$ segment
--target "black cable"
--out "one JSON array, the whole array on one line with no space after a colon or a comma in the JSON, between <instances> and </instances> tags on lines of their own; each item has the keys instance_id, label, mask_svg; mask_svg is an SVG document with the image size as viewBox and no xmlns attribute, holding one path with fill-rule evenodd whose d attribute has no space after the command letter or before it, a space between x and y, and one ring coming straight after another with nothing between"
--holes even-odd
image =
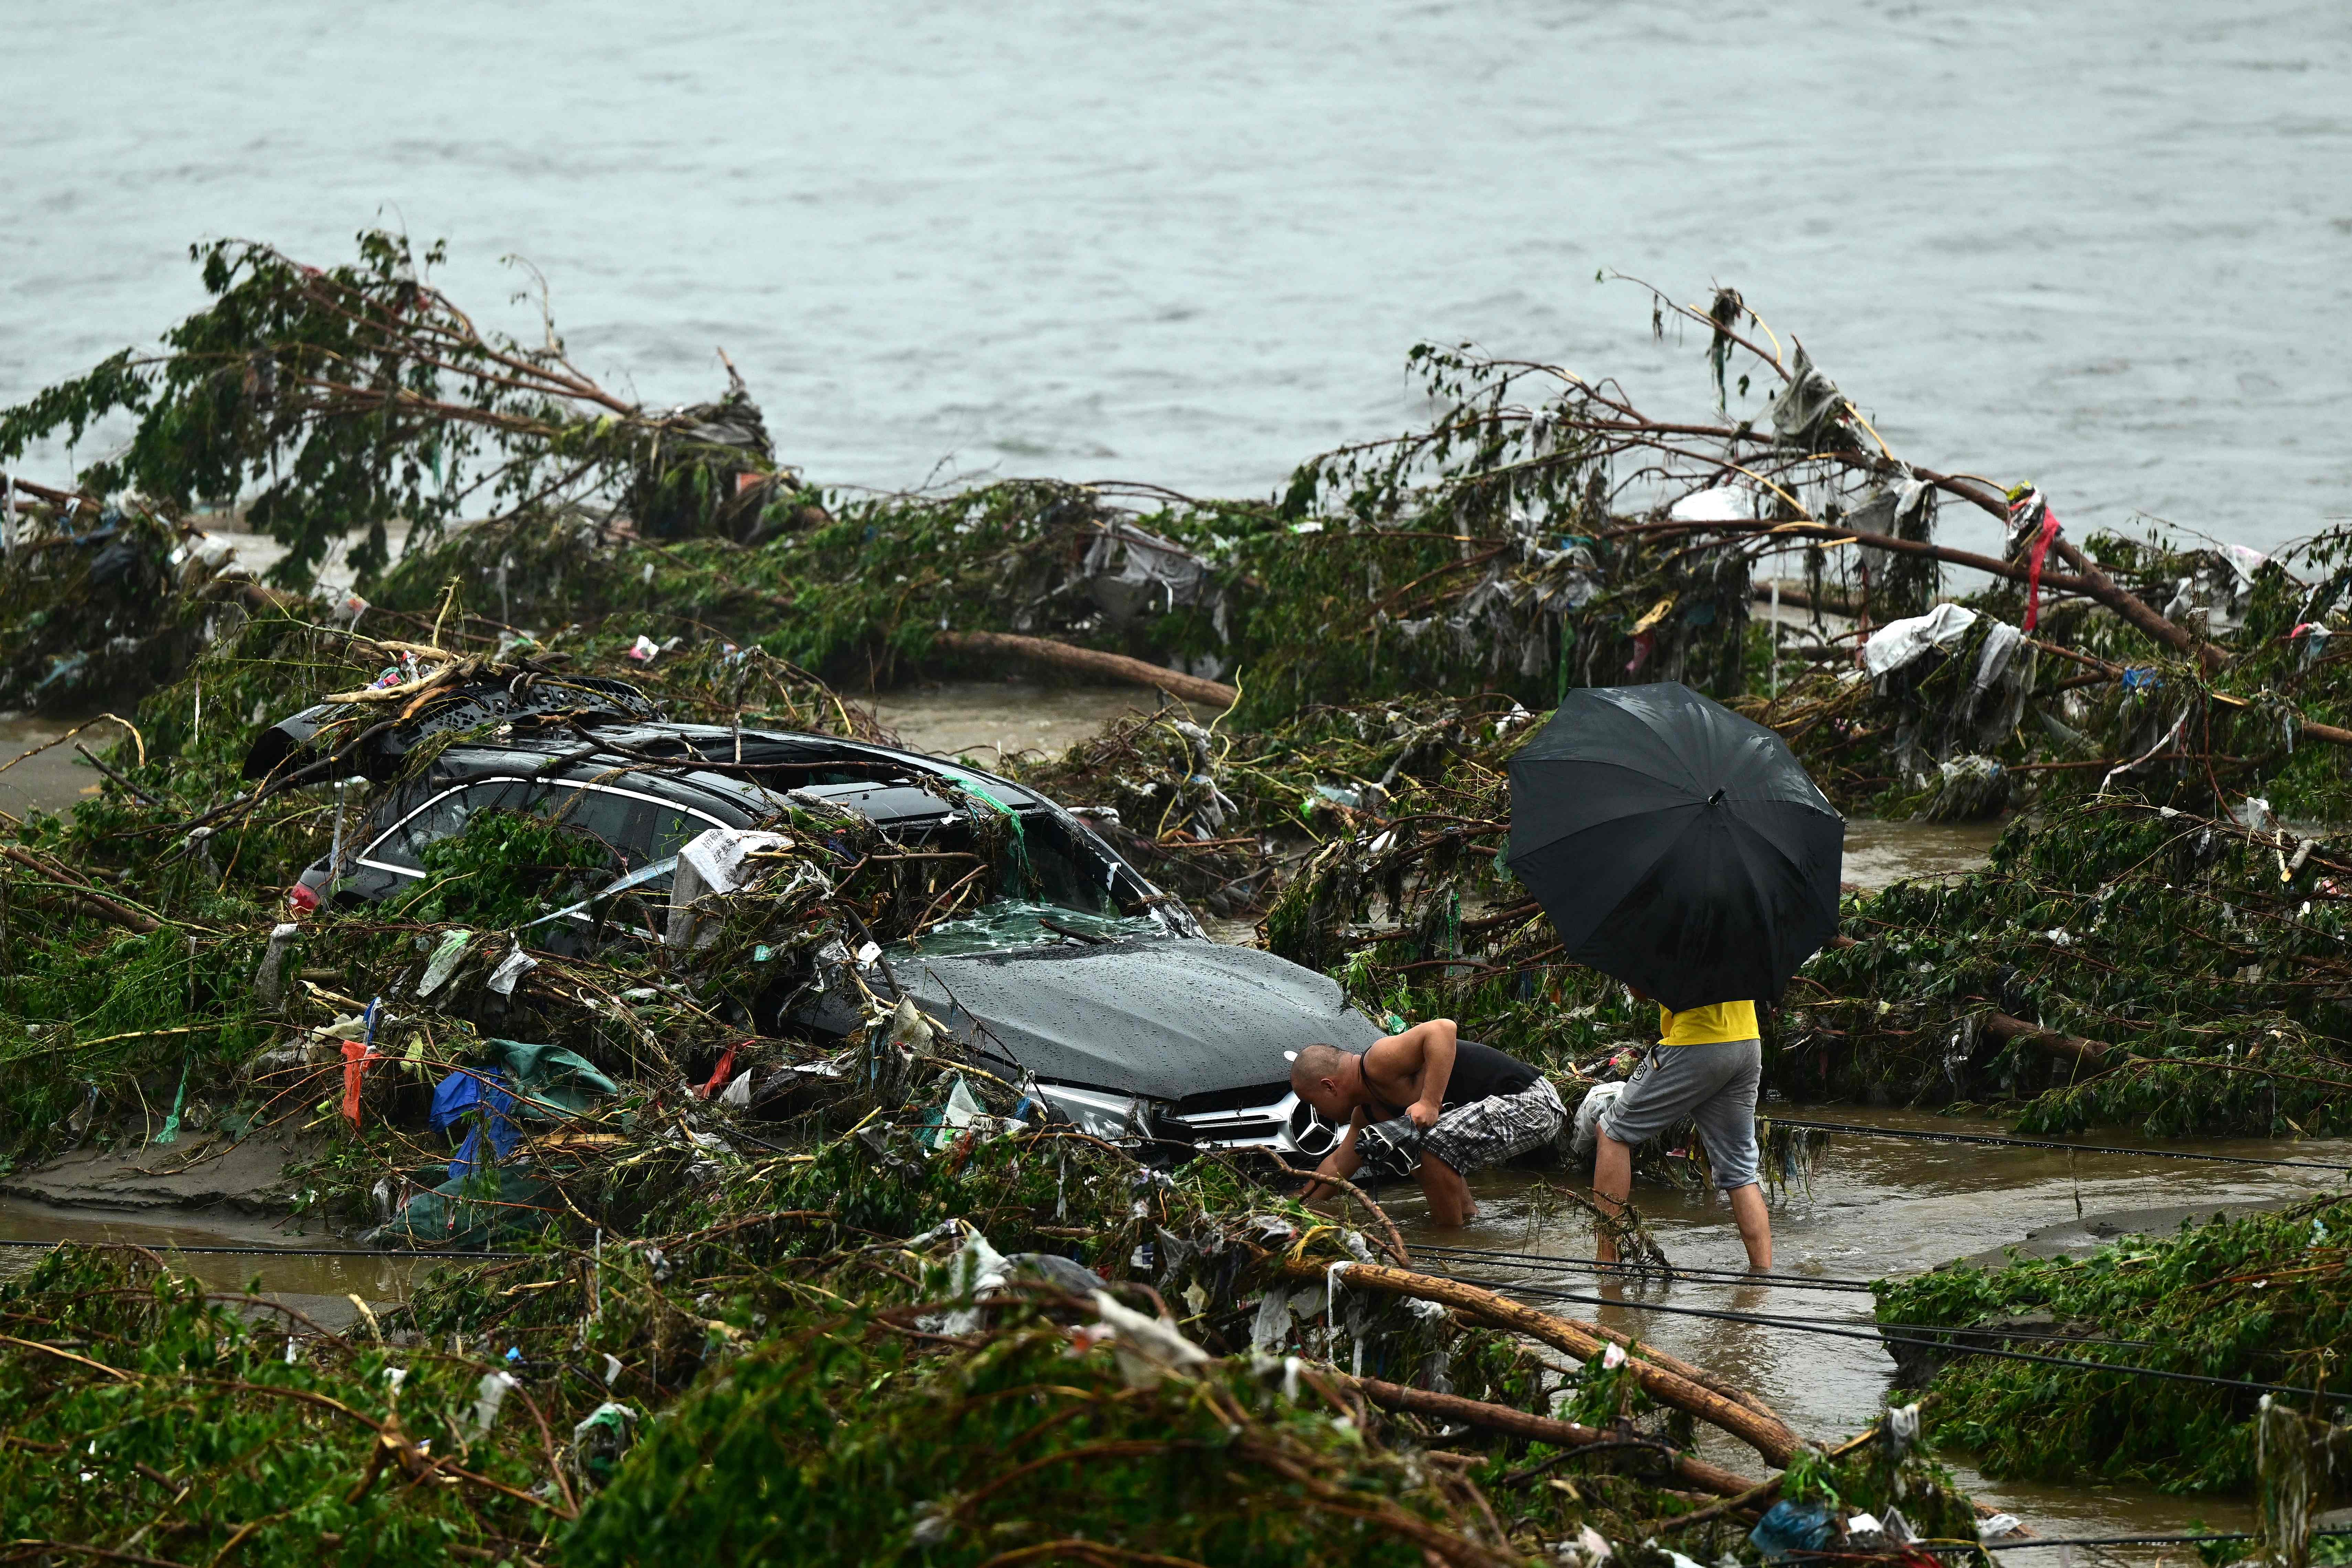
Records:
<instances>
[{"instance_id":1,"label":"black cable","mask_svg":"<svg viewBox=\"0 0 2352 1568\"><path fill-rule=\"evenodd\" d=\"M2132 1535L2090 1538L2055 1538L2028 1537L1980 1542L1977 1543L1917 1542L1908 1543L1912 1549L1931 1552L2023 1550L2083 1546L2153 1545L2190 1544L2256 1539L2252 1531L2222 1532L2198 1534ZM2352 1527L2330 1527L2312 1530L2313 1538L2352 1535Z\"/></svg>"},{"instance_id":2,"label":"black cable","mask_svg":"<svg viewBox=\"0 0 2352 1568\"><path fill-rule=\"evenodd\" d=\"M2309 1169L2352 1174L2352 1165L2274 1158L2223 1155L2183 1151L2075 1143L2049 1140L1804 1121L1769 1115L1759 1119L1779 1126L1840 1134L1885 1137L1992 1146L2035 1148L2074 1152L2091 1152L2254 1166Z\"/></svg>"},{"instance_id":3,"label":"black cable","mask_svg":"<svg viewBox=\"0 0 2352 1568\"><path fill-rule=\"evenodd\" d=\"M1976 1346L1757 1314L1635 1301L1621 1301L1529 1284L1513 1288L1525 1293L1591 1305L1625 1307L1649 1311L1753 1324L1877 1343L1908 1343L1962 1353L2093 1371L2109 1372L2246 1390L2340 1401L2352 1400L2352 1392L2336 1392L2135 1365L2046 1355L1992 1346ZM1938 1326L1924 1326L1937 1335L1971 1331ZM2004 1336L2014 1339L2032 1336L2011 1332Z\"/></svg>"},{"instance_id":4,"label":"black cable","mask_svg":"<svg viewBox=\"0 0 2352 1568\"><path fill-rule=\"evenodd\" d=\"M1812 1320L1673 1306L1647 1301L1577 1295L1556 1287L1510 1281L1496 1287L1592 1304L1628 1307L1678 1315L1706 1315L1813 1332L1839 1332L1839 1326ZM1998 1325L1951 1325L1897 1321L1872 1325L1881 1332L1861 1337L1885 1339L1885 1330L1906 1330L1927 1335L1972 1335L2008 1340L2032 1340L2134 1349L2159 1348L2155 1342L2008 1328ZM1897 1335L1898 1342L1940 1342L1932 1340L1917 1342ZM1946 1347L1971 1352L1971 1347L1958 1345ZM1846 1332L1861 1334L1860 1329L1849 1325Z\"/></svg>"},{"instance_id":5,"label":"black cable","mask_svg":"<svg viewBox=\"0 0 2352 1568\"><path fill-rule=\"evenodd\" d=\"M1784 1276L1759 1276L1748 1271L1726 1268L1691 1268L1676 1265L1664 1267L1513 1253L1501 1250L1423 1244L1413 1248L1419 1254L1483 1263L1504 1263L1541 1271L1588 1272L1604 1276L1704 1284L1745 1285L1855 1293L1872 1292L1874 1281L1830 1277Z\"/></svg>"}]
</instances>

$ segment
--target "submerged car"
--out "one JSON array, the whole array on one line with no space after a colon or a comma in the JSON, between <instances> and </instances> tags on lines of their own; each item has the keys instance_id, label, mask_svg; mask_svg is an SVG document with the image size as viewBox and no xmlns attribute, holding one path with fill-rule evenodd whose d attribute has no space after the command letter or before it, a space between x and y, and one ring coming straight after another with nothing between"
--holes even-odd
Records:
<instances>
[{"instance_id":1,"label":"submerged car","mask_svg":"<svg viewBox=\"0 0 2352 1568\"><path fill-rule=\"evenodd\" d=\"M983 800L1015 820L1024 874L976 911L882 951L867 977L879 994L896 987L962 1038L992 1071L1025 1082L1080 1129L1108 1138L1140 1136L1207 1147L1260 1146L1319 1158L1337 1133L1289 1091L1286 1053L1319 1041L1360 1050L1381 1034L1330 979L1265 952L1210 942L1185 906L1139 874L1077 815L1017 783L941 759L828 736L667 722L621 698L601 716L535 723L528 713L478 739L483 725L507 710L495 689L465 714L469 730L383 796L346 845L306 870L291 895L299 909L388 900L427 877L427 852L493 812L534 815L581 827L610 850L609 872L644 898L667 899L669 858L707 828L755 828L776 818L796 796L857 811L901 847L954 850L973 830L951 796ZM264 733L246 765L259 779L295 763L332 710L311 710ZM793 1006L788 1021L818 1035L847 1036L865 1022L851 988L834 986ZM601 916L583 903L533 936L540 946L586 945ZM418 737L403 736L373 764L383 776Z\"/></svg>"}]
</instances>

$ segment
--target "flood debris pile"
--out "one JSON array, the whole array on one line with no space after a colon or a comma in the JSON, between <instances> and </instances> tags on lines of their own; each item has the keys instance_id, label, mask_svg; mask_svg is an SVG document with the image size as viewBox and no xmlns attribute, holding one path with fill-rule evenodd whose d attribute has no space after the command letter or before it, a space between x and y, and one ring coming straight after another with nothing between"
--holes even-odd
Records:
<instances>
[{"instance_id":1,"label":"flood debris pile","mask_svg":"<svg viewBox=\"0 0 2352 1568\"><path fill-rule=\"evenodd\" d=\"M88 503L83 496L11 480L0 485L0 704L13 710L79 716L118 703L127 706L186 668L224 614L232 615L242 583L221 575L227 552L166 523L143 507L121 508Z\"/></svg>"},{"instance_id":2,"label":"flood debris pile","mask_svg":"<svg viewBox=\"0 0 2352 1568\"><path fill-rule=\"evenodd\" d=\"M1754 711L1787 734L1832 793L1876 815L1968 820L2120 790L2181 809L2213 811L2253 793L2304 819L2341 816L2346 766L2340 665L2326 660L2326 607L2336 602L2344 537L2334 531L2273 558L2093 535L2083 558L2137 607L2164 603L2179 620L2161 623L2197 640L2190 650L2171 647L2093 598L2063 599L2002 584L1939 605L1928 615L1829 637L1829 645L1853 644L1857 664L1827 658Z\"/></svg>"},{"instance_id":3,"label":"flood debris pile","mask_svg":"<svg viewBox=\"0 0 2352 1568\"><path fill-rule=\"evenodd\" d=\"M454 615L441 630L451 647L369 637L273 613L245 618L185 675L141 703L103 758L100 792L66 817L38 816L11 829L0 852L0 940L6 943L5 1064L10 1157L30 1159L87 1135L98 1107L111 1120L152 1102L154 1120L240 1136L261 1104L272 1121L313 1104L322 1067L341 1070L341 1039L372 998L387 998L404 1038L421 1030L411 1079L448 1056L429 1041L502 1032L583 1046L627 1070L677 1073L676 1058L740 1026L678 1002L662 947L549 950L543 916L612 882L612 848L586 824L516 818L431 846L424 874L404 896L363 913L293 923L284 896L307 866L357 847L373 802L420 774L455 742L520 724L543 730L656 710L636 687L568 671L570 651L542 647L519 657ZM766 656L710 651L665 668L654 685L703 697L700 713L822 733L873 733L871 719ZM493 972L526 944L512 936L492 952L492 936L528 931L546 972L522 987ZM274 732L269 721L290 713L307 717Z\"/></svg>"},{"instance_id":4,"label":"flood debris pile","mask_svg":"<svg viewBox=\"0 0 2352 1568\"><path fill-rule=\"evenodd\" d=\"M1759 715L1796 743L1834 799L1884 814L1977 816L2122 784L2188 810L2250 791L2316 816L2343 793L2345 773L2328 619L2352 579L2340 533L2280 555L2066 532L2052 497L1940 471L1894 451L1862 406L1728 289L1698 309L1654 297L1654 327L1698 334L1717 395L1712 418L1660 417L1562 368L1423 345L1411 356L1437 411L1424 427L1313 458L1269 500L1194 499L1141 484L1086 486L1024 478L935 495L824 496L775 458L763 416L737 379L716 403L662 412L618 399L572 365L551 322L536 344L486 332L428 280L440 255L371 232L353 264L319 269L255 243L220 242L197 253L214 302L172 331L156 354L124 353L0 416L0 460L113 415L136 420L130 446L79 475L76 501L184 523L197 506L250 492L246 520L289 545L277 575L299 587L344 530L369 530L349 559L358 589L398 614L429 614L453 577L474 606L516 631L602 626L625 616L660 653L717 638L838 680L1029 659L1089 671L1216 687L1245 726L1429 692L1489 692L1541 710L1570 686L1677 679ZM1960 505L2001 525L1999 555L1938 543L1938 510ZM386 527L406 525L408 551L392 565Z\"/></svg>"},{"instance_id":5,"label":"flood debris pile","mask_svg":"<svg viewBox=\"0 0 2352 1568\"><path fill-rule=\"evenodd\" d=\"M1314 458L1270 500L1202 500L1143 486L1013 479L939 495L824 496L774 459L763 416L738 381L717 404L661 413L618 400L572 367L551 325L536 345L486 333L425 279L438 257L371 233L353 265L314 269L260 245L217 244L200 254L215 302L172 331L158 355L120 357L0 416L0 459L112 413L137 417L131 447L79 476L89 509L137 507L181 526L195 505L252 489L247 519L292 547L278 574L299 584L341 529L365 525L354 586L391 615L428 616L451 581L512 635L612 637L654 658L717 641L841 681L1025 663L1161 685L1255 729L1327 707L1377 707L1423 693L1490 693L1540 711L1570 686L1676 679L1748 710L1785 734L1840 804L1885 815L1978 817L2122 786L2184 809L2216 810L2247 792L2315 817L2341 803L2346 742L2327 623L2352 576L2340 534L2279 556L2095 534L2077 543L2040 491L1944 473L1895 452L1860 405L1728 289L1697 310L1656 298L1654 325L1699 333L1717 398L1713 420L1657 416L1560 368L1423 346L1412 355L1437 410L1425 427ZM1998 555L1938 543L1938 506L1997 519L2007 542ZM408 552L391 565L384 527L408 526Z\"/></svg>"},{"instance_id":6,"label":"flood debris pile","mask_svg":"<svg viewBox=\"0 0 2352 1568\"><path fill-rule=\"evenodd\" d=\"M2129 1237L2087 1258L2019 1261L1995 1268L1951 1267L1878 1288L1878 1315L1906 1387L1935 1393L1923 1407L1937 1436L1969 1450L1988 1474L2059 1480L2092 1479L2144 1483L2190 1494L2296 1490L2312 1514L2340 1500L2344 1412L2336 1363L2352 1302L2343 1246L2352 1205L2325 1196L2278 1212L2183 1225L2176 1233ZM2102 1363L2195 1375L2173 1379L2083 1369ZM2064 1366L1976 1352L2014 1351L2066 1360ZM2273 1428L2273 1412L2295 1436L2291 1445ZM2305 1463L2302 1446L2317 1441L2316 1462Z\"/></svg>"},{"instance_id":7,"label":"flood debris pile","mask_svg":"<svg viewBox=\"0 0 2352 1568\"><path fill-rule=\"evenodd\" d=\"M2134 1125L2157 1137L2229 1131L2275 1137L2345 1131L2348 1062L2344 889L2352 886L2352 852L2333 836L2309 837L2279 822L2257 801L2221 818L2109 795L2008 829L1985 871L1937 882L1902 884L1850 906L1844 927L1850 945L1822 952L1796 980L1781 1015L1775 1075L1791 1095L1979 1106L2017 1112L2021 1131L2074 1132L2090 1126Z\"/></svg>"},{"instance_id":8,"label":"flood debris pile","mask_svg":"<svg viewBox=\"0 0 2352 1568\"><path fill-rule=\"evenodd\" d=\"M251 1300L213 1300L141 1258L64 1250L0 1296L10 1539L163 1563L381 1555L611 1562L644 1554L961 1561L1708 1561L1974 1540L1970 1509L1892 1415L1836 1454L1808 1447L1744 1390L1616 1335L1419 1271L1370 1194L1312 1214L1265 1155L1203 1148L1138 1090L1079 1127L919 963L1022 948L1032 960L1198 936L1194 912L1242 922L1373 1020L1450 1016L1551 1074L1571 1108L1635 1062L1656 1015L1568 955L1507 866L1510 755L1574 686L1680 679L1778 730L1843 806L1956 819L2021 810L1986 872L1862 897L1765 1026L1780 1092L1997 1109L2042 1131L2126 1121L2158 1133L2341 1131L2342 929L2352 849L2294 824L2344 809L2352 704L2327 625L2352 578L2342 534L2279 558L2064 533L2045 498L1898 458L1863 409L1732 293L1653 320L1701 335L1717 406L1700 419L1653 418L1610 383L1458 350L1415 353L1437 411L1425 427L1325 454L1263 501L1024 479L919 496L824 493L782 462L748 389L667 412L612 395L543 342L486 333L426 279L437 256L371 234L353 266L320 270L238 242L200 252L212 302L165 339L0 416L0 458L127 416L130 444L57 491L9 482L0 701L127 712L89 800L0 831L0 1160L99 1150L185 1166L265 1134L289 1141L306 1217L394 1247L519 1254L444 1272L405 1309L333 1336ZM2270 1230L2167 1245L2087 1269L1942 1277L1887 1295L1887 1312L1949 1327L2027 1306L2151 1340L2195 1290L2247 1309L2168 1354L2284 1383L2277 1346L2331 1343L2326 1236ZM844 688L1014 661L1151 689L1128 720L1056 759L857 772L820 743L890 741ZM1948 1436L1982 1448L2027 1373L1964 1357L1934 1374ZM2182 1390L2150 1423L2207 1422L2219 1456L2168 1482L2242 1485L2246 1411ZM533 806L556 777L642 804L699 789L694 832ZM273 587L230 570L198 509L232 503L289 549ZM2273 1321L2224 1255L2284 1278L2292 1244L2310 1310ZM1998 556L1937 542L1939 505L2000 520ZM2153 1476L2151 1437L2099 1430L2084 1462ZM1694 1423L1754 1450L1774 1489L1698 1456ZM1765 1151L1773 1181L1802 1183L1811 1143L1776 1128ZM350 530L349 586L310 580ZM1132 864L1080 862L1084 824ZM212 1446L169 1447L193 1406Z\"/></svg>"},{"instance_id":9,"label":"flood debris pile","mask_svg":"<svg viewBox=\"0 0 2352 1568\"><path fill-rule=\"evenodd\" d=\"M1366 1260L1379 1243L1306 1212L1217 1161L1159 1172L1087 1137L1045 1131L938 1140L907 1122L874 1123L784 1155L751 1154L723 1186L647 1182L646 1227L435 1277L405 1308L380 1310L338 1337L248 1296L203 1292L134 1250L64 1248L0 1291L0 1468L19 1545L65 1542L170 1563L209 1561L233 1540L252 1561L478 1560L593 1563L666 1559L870 1562L921 1552L940 1561L1081 1560L1520 1563L1616 1556L1664 1568L1673 1551L1756 1555L1745 1540L1779 1489L1689 1455L1690 1405L1774 1453L1793 1510L1838 1542L1847 1515L1897 1504L1924 1531L1973 1532L1972 1514L1932 1467L1869 1436L1833 1456L1801 1447L1765 1409L1698 1388L1670 1361L1453 1282Z\"/></svg>"}]
</instances>

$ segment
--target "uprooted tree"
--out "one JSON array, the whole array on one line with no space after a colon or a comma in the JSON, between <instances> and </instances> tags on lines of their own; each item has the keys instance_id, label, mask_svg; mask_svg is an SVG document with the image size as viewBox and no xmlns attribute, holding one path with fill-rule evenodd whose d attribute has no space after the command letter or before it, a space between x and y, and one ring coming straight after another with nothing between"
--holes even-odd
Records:
<instances>
[{"instance_id":1,"label":"uprooted tree","mask_svg":"<svg viewBox=\"0 0 2352 1568\"><path fill-rule=\"evenodd\" d=\"M437 243L419 256L404 235L362 232L355 262L320 269L256 241L221 239L191 247L213 302L168 331L157 351L125 350L0 416L0 466L61 431L75 441L112 415L136 419L127 447L82 471L80 485L101 500L132 496L173 517L200 505L244 504L250 523L289 546L278 580L303 586L331 543L363 530L351 564L370 574L387 561L387 527L400 522L427 538L450 520L595 506L630 517L649 536L756 531L764 506L796 488L796 475L777 463L761 413L730 365L728 391L713 403L658 412L612 394L572 363L549 314L536 345L485 330L428 279L445 252Z\"/></svg>"}]
</instances>

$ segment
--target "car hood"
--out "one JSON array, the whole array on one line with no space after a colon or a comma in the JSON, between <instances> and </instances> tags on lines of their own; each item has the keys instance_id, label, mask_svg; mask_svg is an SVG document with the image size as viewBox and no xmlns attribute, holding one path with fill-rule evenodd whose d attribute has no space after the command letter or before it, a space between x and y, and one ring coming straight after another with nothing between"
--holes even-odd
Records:
<instances>
[{"instance_id":1,"label":"car hood","mask_svg":"<svg viewBox=\"0 0 2352 1568\"><path fill-rule=\"evenodd\" d=\"M966 1038L977 1034L979 1049L1049 1080L1169 1100L1281 1081L1289 1072L1285 1054L1318 1042L1359 1052L1381 1037L1381 1029L1349 1005L1335 981L1265 952L1192 939L1135 939L1096 946L1054 946L936 958L894 955L891 971L919 1005Z\"/></svg>"}]
</instances>

